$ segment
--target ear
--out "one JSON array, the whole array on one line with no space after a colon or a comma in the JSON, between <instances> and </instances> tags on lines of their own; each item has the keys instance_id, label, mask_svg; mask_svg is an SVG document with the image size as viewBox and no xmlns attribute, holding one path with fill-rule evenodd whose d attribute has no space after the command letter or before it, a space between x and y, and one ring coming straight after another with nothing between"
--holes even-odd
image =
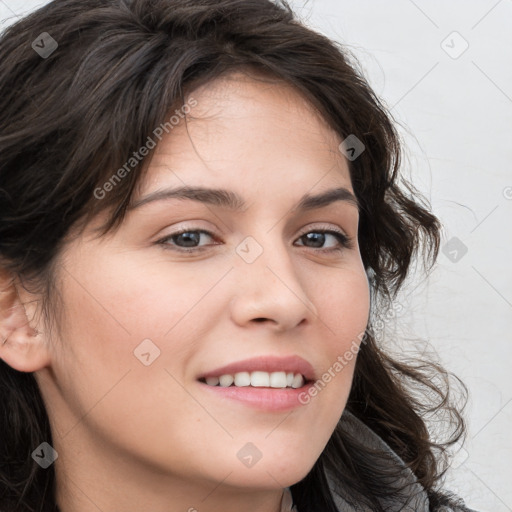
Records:
<instances>
[{"instance_id":1,"label":"ear","mask_svg":"<svg viewBox=\"0 0 512 512\"><path fill-rule=\"evenodd\" d=\"M34 320L37 307L40 302L39 297L28 292L13 274L0 266L0 358L14 369L23 372L33 372L50 365L50 355L44 339L43 329L39 330Z\"/></svg>"}]
</instances>

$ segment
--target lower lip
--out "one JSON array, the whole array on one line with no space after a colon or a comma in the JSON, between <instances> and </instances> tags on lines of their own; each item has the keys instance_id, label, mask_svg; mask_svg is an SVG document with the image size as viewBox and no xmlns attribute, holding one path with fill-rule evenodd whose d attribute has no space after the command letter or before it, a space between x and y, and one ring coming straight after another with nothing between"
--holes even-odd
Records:
<instances>
[{"instance_id":1,"label":"lower lip","mask_svg":"<svg viewBox=\"0 0 512 512\"><path fill-rule=\"evenodd\" d=\"M309 401L308 392L313 385L312 381L300 388L290 388L244 387L228 386L230 387L212 386L199 382L202 387L221 397L239 401L257 409L268 411L281 411L293 409L308 404L299 400L300 397Z\"/></svg>"}]
</instances>

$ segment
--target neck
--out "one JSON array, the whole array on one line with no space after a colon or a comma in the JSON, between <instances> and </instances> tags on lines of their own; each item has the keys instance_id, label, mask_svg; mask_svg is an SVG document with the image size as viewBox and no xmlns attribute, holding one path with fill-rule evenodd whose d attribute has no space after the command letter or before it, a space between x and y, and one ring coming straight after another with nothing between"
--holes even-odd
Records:
<instances>
[{"instance_id":1,"label":"neck","mask_svg":"<svg viewBox=\"0 0 512 512\"><path fill-rule=\"evenodd\" d=\"M66 442L66 449L56 446L59 456L55 463L57 486L56 498L60 512L89 512L93 510L123 510L123 512L140 512L140 510L150 510L154 512L239 512L244 509L253 512L281 512L288 511L287 498L283 499L283 488L261 489L247 488L234 485L234 480L227 475L217 481L192 477L187 479L177 475L149 469L142 464L115 457L106 457L98 446L99 453L95 454L94 450L80 449L69 451L72 443Z\"/></svg>"}]
</instances>

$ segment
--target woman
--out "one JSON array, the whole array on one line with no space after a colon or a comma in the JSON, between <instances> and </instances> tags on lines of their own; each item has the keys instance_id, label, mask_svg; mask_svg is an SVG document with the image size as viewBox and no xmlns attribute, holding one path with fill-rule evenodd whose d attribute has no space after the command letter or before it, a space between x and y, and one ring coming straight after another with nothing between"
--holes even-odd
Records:
<instances>
[{"instance_id":1,"label":"woman","mask_svg":"<svg viewBox=\"0 0 512 512\"><path fill-rule=\"evenodd\" d=\"M400 145L392 120L342 47L296 22L288 5L262 0L55 0L6 29L0 41L1 109L0 155L1 385L0 510L80 512L85 510L253 512L375 510L468 511L462 500L440 486L447 464L446 449L466 433L462 414L448 399L447 372L434 363L397 361L382 349L373 316L389 310L420 247L426 264L437 259L440 223L419 200L399 187ZM426 414L448 414L451 437L434 443L427 428Z\"/></svg>"}]
</instances>

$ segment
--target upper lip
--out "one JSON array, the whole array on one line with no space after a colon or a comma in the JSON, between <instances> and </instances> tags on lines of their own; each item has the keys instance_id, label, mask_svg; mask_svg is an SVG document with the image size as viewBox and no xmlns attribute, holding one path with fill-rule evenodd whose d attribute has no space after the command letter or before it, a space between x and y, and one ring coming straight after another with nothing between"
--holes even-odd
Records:
<instances>
[{"instance_id":1,"label":"upper lip","mask_svg":"<svg viewBox=\"0 0 512 512\"><path fill-rule=\"evenodd\" d=\"M279 357L271 356L261 356L231 363L226 365L204 373L199 376L198 379L213 377L219 377L226 374L232 375L241 372L265 371L270 373L273 372L283 371L287 373L293 372L294 374L301 373L306 380L315 380L315 373L311 364L304 359L298 356Z\"/></svg>"}]
</instances>

